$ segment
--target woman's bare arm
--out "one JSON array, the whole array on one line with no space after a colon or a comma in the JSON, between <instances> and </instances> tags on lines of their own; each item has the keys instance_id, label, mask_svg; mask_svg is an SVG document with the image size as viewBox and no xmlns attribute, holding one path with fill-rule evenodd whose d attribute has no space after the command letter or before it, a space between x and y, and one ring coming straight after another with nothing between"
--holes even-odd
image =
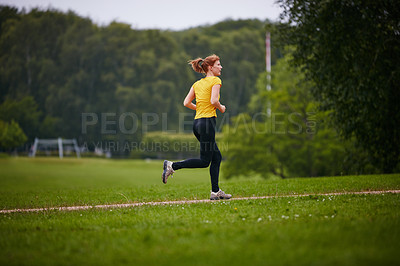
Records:
<instances>
[{"instance_id":1,"label":"woman's bare arm","mask_svg":"<svg viewBox=\"0 0 400 266\"><path fill-rule=\"evenodd\" d=\"M192 86L190 90L185 98L184 103L183 103L185 107L190 108L188 109L196 110L196 105L191 102L195 99L195 94L194 89Z\"/></svg>"},{"instance_id":2,"label":"woman's bare arm","mask_svg":"<svg viewBox=\"0 0 400 266\"><path fill-rule=\"evenodd\" d=\"M219 97L221 85L217 84L219 85L215 85L212 87L211 100L210 99L211 104L221 111L221 113L224 113L226 109L226 107L219 102Z\"/></svg>"}]
</instances>

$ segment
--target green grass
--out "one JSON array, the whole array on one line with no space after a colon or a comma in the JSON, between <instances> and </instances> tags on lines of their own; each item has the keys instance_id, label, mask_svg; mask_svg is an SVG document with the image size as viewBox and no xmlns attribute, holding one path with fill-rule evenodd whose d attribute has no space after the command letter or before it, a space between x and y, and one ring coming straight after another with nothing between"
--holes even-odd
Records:
<instances>
[{"instance_id":1,"label":"green grass","mask_svg":"<svg viewBox=\"0 0 400 266\"><path fill-rule=\"evenodd\" d=\"M279 197L261 200L227 201L180 205L146 206L130 208L94 209L83 211L47 211L35 213L0 214L0 265L198 265L213 264L236 265L399 265L400 259L397 254L400 247L400 194L385 193L378 195L359 195L288 197ZM91 159L6 158L0 160L0 209L104 204L185 199L205 199L209 197L210 183L207 169L177 171L167 185L161 183L161 162L99 160ZM221 188L235 196L288 195L294 194L395 189L400 189L400 174L390 175L353 176L321 178L301 178L285 180L264 180L256 177L227 180L221 179Z\"/></svg>"}]
</instances>

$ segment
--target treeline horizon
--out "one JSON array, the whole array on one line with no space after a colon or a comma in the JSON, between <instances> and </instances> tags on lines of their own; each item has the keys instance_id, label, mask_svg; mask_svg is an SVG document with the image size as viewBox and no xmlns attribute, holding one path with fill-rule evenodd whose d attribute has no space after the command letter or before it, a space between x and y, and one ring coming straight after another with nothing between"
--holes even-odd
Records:
<instances>
[{"instance_id":1,"label":"treeline horizon","mask_svg":"<svg viewBox=\"0 0 400 266\"><path fill-rule=\"evenodd\" d=\"M229 142L229 150L223 154L226 160L224 173L231 176L244 172L285 177L372 173L391 173L400 170L399 113L399 68L396 59L400 54L397 16L399 9L394 0L382 2L357 1L350 4L346 1L312 2L308 0L298 0L294 6L291 1L279 0L282 9L281 21L274 23L255 19L222 21L213 25L201 26L179 31L152 29L140 30L123 23L113 22L105 26L98 26L88 19L69 12L33 9L28 14L9 6L0 6L0 151L10 151L23 145L26 152L35 138L76 138L80 145L91 143L112 143L119 147L126 147L133 143L176 143L186 136L165 133L190 132L194 112L184 107L182 102L192 84L203 75L194 72L188 64L188 60L215 54L220 55L222 66L221 102L227 106L227 113L217 116L222 142ZM174 156L165 153L142 151L138 152L117 150L113 155L137 158ZM272 78L267 77L265 66L265 32L271 32ZM175 152L175 156L187 156L181 152Z\"/></svg>"},{"instance_id":2,"label":"treeline horizon","mask_svg":"<svg viewBox=\"0 0 400 266\"><path fill-rule=\"evenodd\" d=\"M231 117L245 111L252 95L256 92L256 81L259 74L265 70L265 32L270 22L255 19L241 20L227 20L211 25L195 27L179 31L152 29L134 29L128 24L113 22L105 26L98 26L90 19L79 16L72 12L62 12L55 9L42 10L35 8L27 12L11 6L0 6L0 68L0 120L7 122L16 121L27 137L27 143L32 143L35 137L44 138L77 138L80 143L87 141L139 141L142 136L141 126L142 114L147 113L155 114L161 118L163 113L168 113L168 128L179 131L179 114L183 112L190 113L181 103L193 83L202 76L192 70L186 61L199 57L205 57L211 54L219 54L223 67L222 78L221 100L227 107ZM82 124L82 115L95 113L99 118L103 114L115 114L116 134L103 134L100 122L90 126L83 133ZM118 129L118 118L125 113L134 113L138 118L137 122L126 118L124 127L130 129L135 122L139 128L134 134L125 134ZM163 130L161 121L149 127L149 131ZM281 55L279 49L275 48L272 54L273 64Z\"/></svg>"}]
</instances>

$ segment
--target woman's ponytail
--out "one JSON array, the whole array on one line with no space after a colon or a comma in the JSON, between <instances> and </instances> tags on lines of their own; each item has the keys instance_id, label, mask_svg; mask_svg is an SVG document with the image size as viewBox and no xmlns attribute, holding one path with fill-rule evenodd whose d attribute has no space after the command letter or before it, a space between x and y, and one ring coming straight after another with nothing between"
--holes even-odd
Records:
<instances>
[{"instance_id":1,"label":"woman's ponytail","mask_svg":"<svg viewBox=\"0 0 400 266\"><path fill-rule=\"evenodd\" d=\"M189 63L192 66L193 70L199 73L203 73L206 74L209 66L213 66L214 65L216 61L220 60L220 58L216 55L214 54L209 56L204 59L200 58L197 58L193 60L189 60L188 64Z\"/></svg>"},{"instance_id":2,"label":"woman's ponytail","mask_svg":"<svg viewBox=\"0 0 400 266\"><path fill-rule=\"evenodd\" d=\"M201 58L197 58L193 60L188 61L190 62L188 63L192 66L193 70L199 73L206 73L203 68L204 66L203 67L204 63L204 60Z\"/></svg>"}]
</instances>

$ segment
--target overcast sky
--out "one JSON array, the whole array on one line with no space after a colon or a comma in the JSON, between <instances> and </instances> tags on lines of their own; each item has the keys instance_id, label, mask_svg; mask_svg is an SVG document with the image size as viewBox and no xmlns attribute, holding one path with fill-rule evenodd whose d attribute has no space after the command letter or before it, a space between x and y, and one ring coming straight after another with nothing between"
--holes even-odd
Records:
<instances>
[{"instance_id":1,"label":"overcast sky","mask_svg":"<svg viewBox=\"0 0 400 266\"><path fill-rule=\"evenodd\" d=\"M77 14L84 17L88 17L96 24L105 26L114 20L120 22L126 23L137 29L161 29L180 30L201 25L212 24L229 18L234 19L241 19L256 18L261 20L268 19L275 21L277 20L281 9L275 4L275 0L200 0L196 1L188 0L0 0L0 5L10 5L20 8L24 7L28 11L36 7L43 9L53 8L64 12L71 10Z\"/></svg>"}]
</instances>

